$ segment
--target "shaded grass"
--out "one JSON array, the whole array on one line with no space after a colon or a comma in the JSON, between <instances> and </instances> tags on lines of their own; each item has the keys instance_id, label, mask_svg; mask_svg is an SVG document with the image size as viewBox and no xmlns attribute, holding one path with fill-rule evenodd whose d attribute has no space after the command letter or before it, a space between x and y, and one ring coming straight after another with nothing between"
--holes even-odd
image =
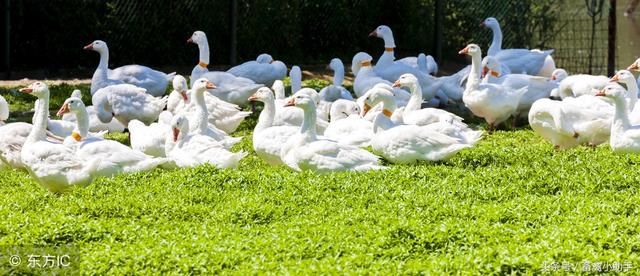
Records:
<instances>
[{"instance_id":1,"label":"shaded grass","mask_svg":"<svg viewBox=\"0 0 640 276\"><path fill-rule=\"evenodd\" d=\"M0 226L0 245L47 246L74 244L80 251L80 268L83 273L144 274L170 272L193 273L242 273L268 272L297 274L318 273L418 273L435 274L467 272L485 274L539 273L547 262L630 262L634 272L640 264L639 173L635 168L640 159L637 155L613 155L607 146L557 152L528 128L512 131L499 131L487 136L475 147L461 152L450 160L436 163L422 162L416 165L394 165L384 172L319 174L292 172L285 168L268 166L254 154L247 156L236 170L221 170L208 166L170 171L156 171L98 179L89 187L61 196L46 193L22 171L3 171L0 180L0 215L5 220ZM235 135L246 137L233 149L252 152L250 133L256 119L252 115ZM126 142L126 136L118 134L116 138Z\"/></svg>"}]
</instances>

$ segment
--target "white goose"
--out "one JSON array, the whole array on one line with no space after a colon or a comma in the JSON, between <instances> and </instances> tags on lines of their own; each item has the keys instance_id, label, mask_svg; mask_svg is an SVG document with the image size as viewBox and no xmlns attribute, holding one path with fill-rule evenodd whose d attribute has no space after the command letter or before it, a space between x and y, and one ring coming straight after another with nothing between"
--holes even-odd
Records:
<instances>
[{"instance_id":1,"label":"white goose","mask_svg":"<svg viewBox=\"0 0 640 276\"><path fill-rule=\"evenodd\" d=\"M206 35L201 31L195 31L188 41L189 42L197 44L199 49L199 62L192 71L191 78L192 82L200 78L205 78L216 84L217 89L210 91L212 94L222 100L241 106L246 106L248 102L248 97L254 93L259 88L263 86L262 84L257 84L252 80L242 77L237 77L231 73L216 71L210 72L207 68L209 61L209 47Z\"/></svg>"},{"instance_id":2,"label":"white goose","mask_svg":"<svg viewBox=\"0 0 640 276\"><path fill-rule=\"evenodd\" d=\"M515 90L527 87L527 91L519 100L515 115L515 118L527 115L532 104L536 101L543 98L548 98L552 90L558 87L557 82L544 77L535 76L524 74L503 74L501 71L502 68L499 61L494 56L486 56L483 60L483 74L485 74L482 83L488 83L501 84L501 85L510 89ZM517 120L513 120L514 124Z\"/></svg>"},{"instance_id":3,"label":"white goose","mask_svg":"<svg viewBox=\"0 0 640 276\"><path fill-rule=\"evenodd\" d=\"M614 103L616 110L611 126L610 145L612 151L619 153L640 153L640 125L632 125L629 116L629 109L626 97L627 91L619 85L607 85L604 89L598 92L595 96L602 96L608 98Z\"/></svg>"},{"instance_id":4,"label":"white goose","mask_svg":"<svg viewBox=\"0 0 640 276\"><path fill-rule=\"evenodd\" d=\"M464 127L467 125L462 122L463 118L454 114L441 109L431 108L422 108L421 105L423 101L423 94L417 78L412 74L408 73L402 75L394 82L393 87L399 87L397 88L406 87L411 91L411 97L409 101L402 111L402 121L407 124L420 125L426 125L438 122L446 122Z\"/></svg>"},{"instance_id":5,"label":"white goose","mask_svg":"<svg viewBox=\"0 0 640 276\"><path fill-rule=\"evenodd\" d=\"M347 89L342 86L344 79L345 70L342 62L339 58L335 58L331 60L328 68L334 71L333 84L323 88L319 93L322 100L329 102L333 102L339 99L353 100L353 96L351 94Z\"/></svg>"},{"instance_id":6,"label":"white goose","mask_svg":"<svg viewBox=\"0 0 640 276\"><path fill-rule=\"evenodd\" d=\"M190 133L190 124L188 119L183 115L177 115L172 119L171 126L172 130L166 139L165 151L168 158L172 160L178 167L193 167L204 164L210 164L222 169L227 168L235 168L241 159L246 156L246 152L231 152L224 148L222 144L208 136L194 133Z\"/></svg>"},{"instance_id":7,"label":"white goose","mask_svg":"<svg viewBox=\"0 0 640 276\"><path fill-rule=\"evenodd\" d=\"M287 68L283 62L274 59L268 54L260 54L255 61L249 61L233 67L226 71L238 77L243 77L252 80L258 84L262 84L266 86L272 86L275 80L282 80L286 76Z\"/></svg>"},{"instance_id":8,"label":"white goose","mask_svg":"<svg viewBox=\"0 0 640 276\"><path fill-rule=\"evenodd\" d=\"M372 122L365 119L360 116L361 110L357 103L355 102L342 99L338 99L331 105L330 116L331 120L324 134L326 137L339 143L359 147L365 147L370 145L370 141L373 136L373 126Z\"/></svg>"},{"instance_id":9,"label":"white goose","mask_svg":"<svg viewBox=\"0 0 640 276\"><path fill-rule=\"evenodd\" d=\"M4 125L6 120L9 118L9 106L5 98L0 95L0 126Z\"/></svg>"},{"instance_id":10,"label":"white goose","mask_svg":"<svg viewBox=\"0 0 640 276\"><path fill-rule=\"evenodd\" d=\"M630 66L628 66L626 70L630 71L634 71L636 72L640 71L640 58L637 59L637 60L633 62ZM637 81L637 85L640 86L640 78L638 78Z\"/></svg>"},{"instance_id":11,"label":"white goose","mask_svg":"<svg viewBox=\"0 0 640 276\"><path fill-rule=\"evenodd\" d=\"M407 57L397 60L396 61L418 69L425 74L429 74L435 76L438 71L438 66L434 58L430 55L425 55L424 53L420 53L417 57Z\"/></svg>"},{"instance_id":12,"label":"white goose","mask_svg":"<svg viewBox=\"0 0 640 276\"><path fill-rule=\"evenodd\" d=\"M552 80L559 82L557 94L560 98L564 99L568 97L578 97L584 95L594 95L609 83L609 78L605 76L596 76L585 74L581 74L568 76L567 72L563 69L556 69L552 75Z\"/></svg>"},{"instance_id":13,"label":"white goose","mask_svg":"<svg viewBox=\"0 0 640 276\"><path fill-rule=\"evenodd\" d=\"M167 163L168 160L163 158L156 158L134 150L118 142L112 140L108 140L89 135L89 117L84 104L80 98L70 97L63 104L58 112L59 116L66 113L73 113L77 119L77 124L71 135L65 139L65 146L76 146L76 155L82 159L89 159L96 158L101 161L94 175L98 176L109 177L124 173L129 173L153 170L157 167Z\"/></svg>"},{"instance_id":14,"label":"white goose","mask_svg":"<svg viewBox=\"0 0 640 276\"><path fill-rule=\"evenodd\" d=\"M205 93L204 96L205 103L208 113L208 122L226 133L233 133L247 116L251 115L251 112L246 112L241 110L238 105L221 100L209 93ZM175 75L173 82L173 90L169 96L167 106L167 110L174 114L178 114L182 112L194 112L195 106L191 101L193 95L193 91L188 89L186 78L180 75Z\"/></svg>"},{"instance_id":15,"label":"white goose","mask_svg":"<svg viewBox=\"0 0 640 276\"><path fill-rule=\"evenodd\" d=\"M19 90L22 92L27 93L37 97L35 112L33 119L33 126L22 148L20 156L25 167L34 178L45 188L52 192L63 192L77 186L82 186L90 184L94 177L100 161L97 157L89 160L83 159L76 155L73 149L60 143L57 143L46 140L46 129L49 113L49 89L43 82L36 82L25 88Z\"/></svg>"},{"instance_id":16,"label":"white goose","mask_svg":"<svg viewBox=\"0 0 640 276\"><path fill-rule=\"evenodd\" d=\"M159 116L157 123L152 123L148 126L137 120L132 120L127 127L129 131L130 141L131 146L133 149L151 156L158 157L166 157L165 146L166 138L171 129L171 122L173 115L167 111L163 111Z\"/></svg>"},{"instance_id":17,"label":"white goose","mask_svg":"<svg viewBox=\"0 0 640 276\"><path fill-rule=\"evenodd\" d=\"M104 123L109 123L114 118L124 125L128 125L129 121L136 119L141 121L146 124L154 122L165 107L167 102L167 97L159 98L154 97L149 94L145 93L145 89L128 84L118 84L105 87L98 90L92 97L92 102L99 120Z\"/></svg>"},{"instance_id":18,"label":"white goose","mask_svg":"<svg viewBox=\"0 0 640 276\"><path fill-rule=\"evenodd\" d=\"M86 50L92 50L98 52L100 56L100 62L92 78L91 89L92 95L96 93L99 89L110 85L126 83L145 88L146 92L154 96L163 96L168 83L174 76L175 72L168 74L155 70L145 66L137 65L127 65L116 68L112 70L108 69L109 55L109 50L105 41L97 40L83 47Z\"/></svg>"},{"instance_id":19,"label":"white goose","mask_svg":"<svg viewBox=\"0 0 640 276\"><path fill-rule=\"evenodd\" d=\"M192 95L193 97L194 112L183 113L189 119L190 125L190 132L196 134L209 136L223 145L228 149L241 140L243 138L237 137L232 137L223 131L213 125L209 124L208 119L209 118L204 95L207 91L207 89L215 89L215 85L205 78L200 78L194 82Z\"/></svg>"},{"instance_id":20,"label":"white goose","mask_svg":"<svg viewBox=\"0 0 640 276\"><path fill-rule=\"evenodd\" d=\"M373 129L374 135L371 141L371 145L375 153L380 155L391 162L403 164L410 163L414 163L419 160L435 161L448 159L456 153L465 148L471 147L478 141L480 137L470 141L464 141L458 138L449 136L430 129L426 126L409 125L397 124L392 121L388 113L383 112L376 115ZM395 109L396 105L393 95L387 91L382 90L369 94L366 100L368 104L375 106L382 103L384 110L391 110Z\"/></svg>"},{"instance_id":21,"label":"white goose","mask_svg":"<svg viewBox=\"0 0 640 276\"><path fill-rule=\"evenodd\" d=\"M356 76L354 80L353 88L355 93L358 97L362 97L367 91L380 84L385 85L391 89L399 106L404 106L410 98L410 94L405 90L391 87L392 83L380 77L373 69L371 63L372 57L366 53L360 52L353 57L352 66L352 70Z\"/></svg>"},{"instance_id":22,"label":"white goose","mask_svg":"<svg viewBox=\"0 0 640 276\"><path fill-rule=\"evenodd\" d=\"M636 104L638 99L638 86L635 78L631 72L627 70L620 70L609 80L624 84L627 88L627 96L626 100L628 101L627 105L629 112L631 124L640 124L640 108L638 108Z\"/></svg>"},{"instance_id":23,"label":"white goose","mask_svg":"<svg viewBox=\"0 0 640 276\"><path fill-rule=\"evenodd\" d=\"M481 50L479 46L475 44L470 44L458 53L463 54L470 55L472 59L472 68L469 74L463 97L463 101L465 105L474 115L484 118L489 126L489 131L492 131L496 125L506 120L516 112L520 98L527 91L527 87L516 90L511 89L500 85L483 83L480 82L481 66Z\"/></svg>"},{"instance_id":24,"label":"white goose","mask_svg":"<svg viewBox=\"0 0 640 276\"><path fill-rule=\"evenodd\" d=\"M364 150L359 148L338 143L334 141L317 137L315 128L316 110L314 101L306 95L296 95L291 98L287 104L303 109L305 115L303 123L299 133L291 136L282 148L281 157L285 164L296 171L312 171L320 173L327 173L337 171L363 171L375 169L383 169L384 167L380 165L378 157Z\"/></svg>"},{"instance_id":25,"label":"white goose","mask_svg":"<svg viewBox=\"0 0 640 276\"><path fill-rule=\"evenodd\" d=\"M258 101L264 103L264 107L260 114L256 125L253 132L253 148L257 155L266 162L271 165L279 165L283 164L280 155L281 148L287 141L289 137L299 132L299 127L287 125L273 126L275 115L277 110L273 93L268 88L264 87L259 89L256 93L249 98L250 101ZM290 109L295 107L286 107Z\"/></svg>"},{"instance_id":26,"label":"white goose","mask_svg":"<svg viewBox=\"0 0 640 276\"><path fill-rule=\"evenodd\" d=\"M486 55L496 57L498 60L509 68L511 72L518 73L523 73L531 75L536 75L545 77L549 77L556 68L554 60L551 56L552 50L548 50L542 51L538 50L518 49L502 49L502 34L499 22L494 17L489 17L482 22L482 25L491 29L493 34L493 39L489 49Z\"/></svg>"},{"instance_id":27,"label":"white goose","mask_svg":"<svg viewBox=\"0 0 640 276\"><path fill-rule=\"evenodd\" d=\"M114 118L108 123L103 123L98 119L96 109L92 106L87 106L86 109L89 116L89 131L96 133L106 131L110 133L118 132L122 132L125 130L125 126L118 121L118 120ZM75 126L76 118L72 113L67 113L62 116L62 121L66 121L65 125L72 124L72 127L67 134L63 135L58 135L64 137L70 135L70 131L72 131ZM82 98L81 91L76 89L72 93L71 97ZM51 125L52 121L51 119L48 124Z\"/></svg>"}]
</instances>

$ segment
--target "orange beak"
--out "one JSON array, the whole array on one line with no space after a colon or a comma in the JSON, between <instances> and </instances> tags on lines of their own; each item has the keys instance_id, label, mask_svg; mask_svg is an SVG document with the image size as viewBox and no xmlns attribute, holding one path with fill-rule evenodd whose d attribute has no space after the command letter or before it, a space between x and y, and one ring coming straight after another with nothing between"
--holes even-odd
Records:
<instances>
[{"instance_id":1,"label":"orange beak","mask_svg":"<svg viewBox=\"0 0 640 276\"><path fill-rule=\"evenodd\" d=\"M177 142L178 137L180 132L180 130L176 128L174 128L172 129L173 137L173 141L176 142Z\"/></svg>"},{"instance_id":2,"label":"orange beak","mask_svg":"<svg viewBox=\"0 0 640 276\"><path fill-rule=\"evenodd\" d=\"M605 91L604 93L604 89L600 90L597 94L596 92L595 96L606 96Z\"/></svg>"},{"instance_id":3,"label":"orange beak","mask_svg":"<svg viewBox=\"0 0 640 276\"><path fill-rule=\"evenodd\" d=\"M292 98L290 99L285 103L284 107L294 106L295 104L295 100L296 99Z\"/></svg>"},{"instance_id":4,"label":"orange beak","mask_svg":"<svg viewBox=\"0 0 640 276\"><path fill-rule=\"evenodd\" d=\"M458 53L461 54L468 54L468 47L465 47L465 48L459 51Z\"/></svg>"},{"instance_id":5,"label":"orange beak","mask_svg":"<svg viewBox=\"0 0 640 276\"><path fill-rule=\"evenodd\" d=\"M33 88L30 87L27 87L19 89L19 91L25 93L29 94L33 92Z\"/></svg>"},{"instance_id":6,"label":"orange beak","mask_svg":"<svg viewBox=\"0 0 640 276\"><path fill-rule=\"evenodd\" d=\"M396 80L393 84L392 87L396 87L397 88L401 87L401 85L399 81L400 80Z\"/></svg>"},{"instance_id":7,"label":"orange beak","mask_svg":"<svg viewBox=\"0 0 640 276\"><path fill-rule=\"evenodd\" d=\"M182 97L185 103L186 102L188 101L188 97L186 91L181 91L180 94Z\"/></svg>"},{"instance_id":8,"label":"orange beak","mask_svg":"<svg viewBox=\"0 0 640 276\"><path fill-rule=\"evenodd\" d=\"M371 37L377 37L377 31L375 30L371 32L371 34L370 32L368 36Z\"/></svg>"},{"instance_id":9,"label":"orange beak","mask_svg":"<svg viewBox=\"0 0 640 276\"><path fill-rule=\"evenodd\" d=\"M194 43L191 37L189 39L188 37L187 43Z\"/></svg>"},{"instance_id":10,"label":"orange beak","mask_svg":"<svg viewBox=\"0 0 640 276\"><path fill-rule=\"evenodd\" d=\"M631 70L638 71L639 68L640 70L640 66L638 64L634 63L630 65L627 69L627 70Z\"/></svg>"},{"instance_id":11,"label":"orange beak","mask_svg":"<svg viewBox=\"0 0 640 276\"><path fill-rule=\"evenodd\" d=\"M58 116L62 116L64 114L69 112L70 111L69 108L68 103L64 103L66 104L63 104L56 114Z\"/></svg>"},{"instance_id":12,"label":"orange beak","mask_svg":"<svg viewBox=\"0 0 640 276\"><path fill-rule=\"evenodd\" d=\"M363 115L366 115L371 108L371 106L369 104L365 103L364 102L363 111Z\"/></svg>"},{"instance_id":13,"label":"orange beak","mask_svg":"<svg viewBox=\"0 0 640 276\"><path fill-rule=\"evenodd\" d=\"M84 50L92 50L93 48L92 42L91 44L89 44L83 47Z\"/></svg>"},{"instance_id":14,"label":"orange beak","mask_svg":"<svg viewBox=\"0 0 640 276\"><path fill-rule=\"evenodd\" d=\"M489 70L488 67L485 66L485 68L484 66L481 74L481 77L484 78L487 74Z\"/></svg>"},{"instance_id":15,"label":"orange beak","mask_svg":"<svg viewBox=\"0 0 640 276\"><path fill-rule=\"evenodd\" d=\"M256 101L258 98L254 95L251 96L247 99L250 101Z\"/></svg>"},{"instance_id":16,"label":"orange beak","mask_svg":"<svg viewBox=\"0 0 640 276\"><path fill-rule=\"evenodd\" d=\"M619 80L619 78L617 74L615 75L612 77L611 76L610 82L618 82Z\"/></svg>"},{"instance_id":17,"label":"orange beak","mask_svg":"<svg viewBox=\"0 0 640 276\"><path fill-rule=\"evenodd\" d=\"M207 80L206 87L208 89L215 89L216 87L212 82L208 81Z\"/></svg>"},{"instance_id":18,"label":"orange beak","mask_svg":"<svg viewBox=\"0 0 640 276\"><path fill-rule=\"evenodd\" d=\"M556 80L558 78L554 75L552 75L550 79L552 80Z\"/></svg>"}]
</instances>

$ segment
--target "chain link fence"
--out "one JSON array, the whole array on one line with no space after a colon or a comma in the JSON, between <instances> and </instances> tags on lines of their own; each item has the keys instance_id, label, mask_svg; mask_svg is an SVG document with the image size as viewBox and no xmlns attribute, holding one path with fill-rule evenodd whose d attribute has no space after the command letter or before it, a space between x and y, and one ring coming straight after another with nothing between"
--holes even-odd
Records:
<instances>
[{"instance_id":1,"label":"chain link fence","mask_svg":"<svg viewBox=\"0 0 640 276\"><path fill-rule=\"evenodd\" d=\"M387 24L393 29L397 45L396 54L398 58L423 52L428 54L441 53L438 59L441 64L451 64L452 70L468 62L456 52L470 42L478 43L486 52L491 40L491 31L478 25L483 19L490 16L496 17L503 26L503 48L554 48L557 65L575 73L592 71L597 74L606 70L607 50L607 6L592 35L590 20L582 0L508 0L487 1L467 0L421 0L401 1L379 0L342 0L330 1L308 0L94 0L2 0L11 4L4 16L10 30L9 39L2 47L11 59L10 69L15 71L44 70L50 75L63 74L88 76L97 63L96 54L82 51L82 46L96 39L103 39L109 44L111 65L138 63L157 67L188 68L197 60L197 47L185 43L194 30L204 30L208 35L211 51L211 63L224 66L231 64L234 56L238 62L253 59L260 53L267 52L289 64L326 64L332 57L338 57L349 63L353 54L364 50L376 58L382 50L382 42L366 35L378 25ZM232 27L235 20L237 28Z\"/></svg>"}]
</instances>

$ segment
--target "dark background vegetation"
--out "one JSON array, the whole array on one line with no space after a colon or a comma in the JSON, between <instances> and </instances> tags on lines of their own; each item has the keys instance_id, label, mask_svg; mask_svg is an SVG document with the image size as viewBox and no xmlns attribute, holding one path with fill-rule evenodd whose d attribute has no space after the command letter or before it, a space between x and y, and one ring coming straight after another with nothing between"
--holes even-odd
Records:
<instances>
[{"instance_id":1,"label":"dark background vegetation","mask_svg":"<svg viewBox=\"0 0 640 276\"><path fill-rule=\"evenodd\" d=\"M266 52L288 64L324 64L334 57L341 57L347 64L357 51L366 51L376 58L381 52L383 41L366 36L378 25L387 24L393 29L397 46L397 58L422 52L432 54L436 49L436 1L443 1L442 48L441 60L457 63L464 62L464 58L458 56L456 52L470 42L480 43L485 50L491 38L490 30L479 27L480 21L488 16L495 16L502 22L505 35L504 47L553 47L548 42L557 29L558 7L560 1L544 0L509 0L489 1L467 0L342 0L332 1L310 0L238 0L237 27L237 58L239 62L256 58L258 54ZM97 53L83 51L82 46L96 39L106 40L110 48L110 63L114 66L135 63L158 67L191 66L197 61L197 46L186 44L186 40L195 29L207 32L211 49L211 64L226 65L230 63L230 44L231 0L144 0L134 1L112 0L103 1L93 0L3 0L10 3L10 55L12 71L44 70L46 76L74 70L89 74L97 63Z\"/></svg>"}]
</instances>

